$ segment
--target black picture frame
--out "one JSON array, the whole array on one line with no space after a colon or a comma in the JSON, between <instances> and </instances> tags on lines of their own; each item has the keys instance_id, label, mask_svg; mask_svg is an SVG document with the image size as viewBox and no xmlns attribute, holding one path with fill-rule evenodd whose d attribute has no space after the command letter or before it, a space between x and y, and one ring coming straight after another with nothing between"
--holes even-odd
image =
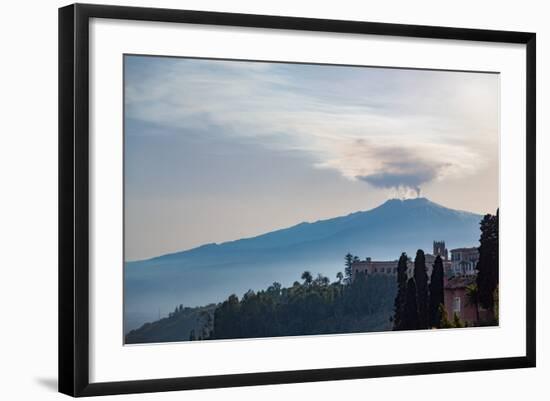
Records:
<instances>
[{"instance_id":1,"label":"black picture frame","mask_svg":"<svg viewBox=\"0 0 550 401\"><path fill-rule=\"evenodd\" d=\"M75 4L59 8L59 391L72 396L84 396L181 390L364 378L535 367L536 361L536 268L535 251L536 223L535 177L536 66L536 33L438 27L259 15L98 5ZM179 23L361 34L526 44L526 190L526 265L526 355L518 357L388 365L222 375L95 383L89 382L89 268L88 264L89 250L89 146L88 142L89 106L89 22L91 18L169 22Z\"/></svg>"}]
</instances>

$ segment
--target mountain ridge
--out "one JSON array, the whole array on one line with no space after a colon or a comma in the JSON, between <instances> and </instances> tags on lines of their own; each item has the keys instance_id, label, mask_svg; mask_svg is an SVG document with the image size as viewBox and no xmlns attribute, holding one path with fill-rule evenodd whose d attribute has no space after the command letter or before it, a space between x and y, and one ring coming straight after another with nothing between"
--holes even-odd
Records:
<instances>
[{"instance_id":1,"label":"mountain ridge","mask_svg":"<svg viewBox=\"0 0 550 401\"><path fill-rule=\"evenodd\" d=\"M344 255L349 252L363 259L368 256L380 260L395 260L403 251L413 255L420 247L430 253L433 240L445 240L449 249L464 246L476 246L479 239L479 223L482 216L474 213L447 208L424 198L403 200L392 199L370 210L355 212L342 216L310 222L303 222L292 226L251 237L215 244L209 244L144 260L125 263L125 330L133 328L142 323L158 316L158 311L171 311L175 305L196 306L219 302L232 293L241 295L249 289L265 288L275 281L289 285L300 278L302 271L308 270L315 274L320 273L333 279L338 271L343 271Z\"/></svg>"},{"instance_id":2,"label":"mountain ridge","mask_svg":"<svg viewBox=\"0 0 550 401\"><path fill-rule=\"evenodd\" d=\"M347 214L330 218L320 219L311 222L305 221L289 226L262 233L255 235L227 241L206 243L198 246L182 250L166 253L148 258L135 260L126 262L126 263L145 262L157 260L167 257L176 257L182 254L194 251L198 251L238 243L244 241L255 240L262 237L273 235L302 227L308 227L313 225L336 221L350 218L353 216L361 216L361 215L390 207L409 205L416 207L427 206L439 208L461 214L462 213L470 215L479 215L465 210L452 209L432 201L425 197L419 197L417 198L400 199L398 198L390 198L383 203L371 209L352 212Z\"/></svg>"}]
</instances>

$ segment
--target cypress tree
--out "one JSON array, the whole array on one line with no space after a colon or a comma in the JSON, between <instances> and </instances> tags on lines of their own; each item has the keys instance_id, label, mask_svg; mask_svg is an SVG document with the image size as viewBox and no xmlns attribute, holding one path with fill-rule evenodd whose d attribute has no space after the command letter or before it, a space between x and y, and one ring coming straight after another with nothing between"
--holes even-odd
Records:
<instances>
[{"instance_id":1,"label":"cypress tree","mask_svg":"<svg viewBox=\"0 0 550 401\"><path fill-rule=\"evenodd\" d=\"M417 298L417 290L414 279L410 278L407 283L407 287L405 305L402 321L401 328L404 330L414 330L419 328L419 322Z\"/></svg>"},{"instance_id":2,"label":"cypress tree","mask_svg":"<svg viewBox=\"0 0 550 401\"><path fill-rule=\"evenodd\" d=\"M417 294L418 315L419 329L429 328L429 309L428 286L428 280L425 263L425 256L423 251L419 249L416 254L414 265L414 276Z\"/></svg>"},{"instance_id":3,"label":"cypress tree","mask_svg":"<svg viewBox=\"0 0 550 401\"><path fill-rule=\"evenodd\" d=\"M444 305L444 276L443 265L441 257L438 255L435 260L433 267L429 288L430 319L430 327L440 327L441 319L440 305Z\"/></svg>"},{"instance_id":4,"label":"cypress tree","mask_svg":"<svg viewBox=\"0 0 550 401\"><path fill-rule=\"evenodd\" d=\"M349 284L351 282L352 276L352 264L354 260L354 256L350 253L349 253L345 255L345 267L344 272L345 278L345 282Z\"/></svg>"},{"instance_id":5,"label":"cypress tree","mask_svg":"<svg viewBox=\"0 0 550 401\"><path fill-rule=\"evenodd\" d=\"M407 291L407 263L408 259L406 253L402 253L399 260L397 268L397 282L398 288L394 304L394 317L393 321L394 325L394 330L402 330L402 321L405 307Z\"/></svg>"},{"instance_id":6,"label":"cypress tree","mask_svg":"<svg viewBox=\"0 0 550 401\"><path fill-rule=\"evenodd\" d=\"M499 238L498 209L496 215L488 214L484 216L480 224L481 230L479 252L479 260L477 266L478 273L476 278L479 294L478 293L480 305L489 310L494 311L495 291L499 283Z\"/></svg>"}]
</instances>

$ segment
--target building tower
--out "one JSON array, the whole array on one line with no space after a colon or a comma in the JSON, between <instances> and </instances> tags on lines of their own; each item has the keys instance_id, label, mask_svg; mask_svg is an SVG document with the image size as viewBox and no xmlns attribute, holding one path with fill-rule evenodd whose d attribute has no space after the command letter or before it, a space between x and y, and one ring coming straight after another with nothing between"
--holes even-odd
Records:
<instances>
[{"instance_id":1,"label":"building tower","mask_svg":"<svg viewBox=\"0 0 550 401\"><path fill-rule=\"evenodd\" d=\"M444 260L448 260L448 251L445 244L445 241L434 241L433 244L433 253L434 257L439 255Z\"/></svg>"}]
</instances>

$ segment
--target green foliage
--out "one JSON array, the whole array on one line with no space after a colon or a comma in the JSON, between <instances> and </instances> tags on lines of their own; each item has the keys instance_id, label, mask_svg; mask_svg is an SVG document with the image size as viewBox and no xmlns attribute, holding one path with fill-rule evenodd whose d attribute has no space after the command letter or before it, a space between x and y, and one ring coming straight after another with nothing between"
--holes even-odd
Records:
<instances>
[{"instance_id":1,"label":"green foliage","mask_svg":"<svg viewBox=\"0 0 550 401\"><path fill-rule=\"evenodd\" d=\"M344 271L345 277L347 281L351 281L352 273L352 269L353 255L350 253L349 253L345 255L345 269Z\"/></svg>"},{"instance_id":2,"label":"green foliage","mask_svg":"<svg viewBox=\"0 0 550 401\"><path fill-rule=\"evenodd\" d=\"M465 327L464 323L460 320L459 316L455 313L454 312L453 321L453 327L456 328L461 328Z\"/></svg>"},{"instance_id":3,"label":"green foliage","mask_svg":"<svg viewBox=\"0 0 550 401\"><path fill-rule=\"evenodd\" d=\"M406 298L404 311L404 315L402 318L402 330L414 330L420 328L419 319L417 297L417 289L415 281L413 278L408 280L407 285Z\"/></svg>"},{"instance_id":4,"label":"green foliage","mask_svg":"<svg viewBox=\"0 0 550 401\"><path fill-rule=\"evenodd\" d=\"M477 284L474 283L469 285L466 288L466 306L473 306L476 310L476 321L478 322L480 321L479 306L479 290Z\"/></svg>"},{"instance_id":5,"label":"green foliage","mask_svg":"<svg viewBox=\"0 0 550 401\"><path fill-rule=\"evenodd\" d=\"M416 300L418 307L418 329L429 328L429 308L428 285L428 279L425 262L425 256L423 250L419 249L416 254L414 265L414 279L417 293Z\"/></svg>"},{"instance_id":6,"label":"green foliage","mask_svg":"<svg viewBox=\"0 0 550 401\"><path fill-rule=\"evenodd\" d=\"M446 311L444 304L440 304L438 309L441 316L440 325L439 323L439 328L453 328L453 324L449 321L447 312Z\"/></svg>"},{"instance_id":7,"label":"green foliage","mask_svg":"<svg viewBox=\"0 0 550 401\"><path fill-rule=\"evenodd\" d=\"M331 283L327 277L318 275L314 280L308 271L302 275L303 283L295 282L292 287L282 288L274 285L263 291L249 291L240 302L236 296L231 296L215 309L213 329L209 338L214 339L245 338L342 333L383 330L387 329L388 322L396 289L395 282L391 277L358 275L348 284L337 282Z\"/></svg>"},{"instance_id":8,"label":"green foliage","mask_svg":"<svg viewBox=\"0 0 550 401\"><path fill-rule=\"evenodd\" d=\"M202 322L201 334L201 338L205 339L210 337L213 330L213 314L209 312L205 311L202 311L200 317L200 318Z\"/></svg>"},{"instance_id":9,"label":"green foliage","mask_svg":"<svg viewBox=\"0 0 550 401\"><path fill-rule=\"evenodd\" d=\"M212 325L213 314L216 307L215 303L201 307L184 307L180 305L166 317L153 322L144 324L139 328L131 331L125 336L125 344L179 341L188 341L191 336L195 340L208 334L207 332Z\"/></svg>"},{"instance_id":10,"label":"green foliage","mask_svg":"<svg viewBox=\"0 0 550 401\"><path fill-rule=\"evenodd\" d=\"M397 271L397 293L394 304L394 313L393 318L394 330L399 330L403 329L402 325L402 321L406 302L407 284L407 266L408 258L406 253L402 253L398 262Z\"/></svg>"},{"instance_id":11,"label":"green foliage","mask_svg":"<svg viewBox=\"0 0 550 401\"><path fill-rule=\"evenodd\" d=\"M349 253L345 255L345 268L344 272L345 282L349 284L352 280L353 273L352 268L352 263L355 262L359 261L358 257L353 255Z\"/></svg>"},{"instance_id":12,"label":"green foliage","mask_svg":"<svg viewBox=\"0 0 550 401\"><path fill-rule=\"evenodd\" d=\"M478 273L476 281L477 283L479 294L478 296L480 305L487 309L494 311L495 300L494 293L499 283L499 237L498 233L499 227L498 209L496 215L487 214L483 218L480 224L481 231L479 253L479 260L477 266Z\"/></svg>"},{"instance_id":13,"label":"green foliage","mask_svg":"<svg viewBox=\"0 0 550 401\"><path fill-rule=\"evenodd\" d=\"M305 270L301 277L302 280L304 280L304 285L308 285L307 286L311 285L313 278L310 272Z\"/></svg>"},{"instance_id":14,"label":"green foliage","mask_svg":"<svg viewBox=\"0 0 550 401\"><path fill-rule=\"evenodd\" d=\"M443 304L442 303L439 307L439 311L441 315L440 328L444 329L447 328L463 328L468 326L465 323L460 320L459 316L455 313L453 315L453 319L451 322L448 318L448 315L445 308Z\"/></svg>"},{"instance_id":15,"label":"green foliage","mask_svg":"<svg viewBox=\"0 0 550 401\"><path fill-rule=\"evenodd\" d=\"M444 272L442 258L438 255L435 260L432 271L429 287L430 325L430 327L440 328L441 317L440 306L444 304Z\"/></svg>"}]
</instances>

